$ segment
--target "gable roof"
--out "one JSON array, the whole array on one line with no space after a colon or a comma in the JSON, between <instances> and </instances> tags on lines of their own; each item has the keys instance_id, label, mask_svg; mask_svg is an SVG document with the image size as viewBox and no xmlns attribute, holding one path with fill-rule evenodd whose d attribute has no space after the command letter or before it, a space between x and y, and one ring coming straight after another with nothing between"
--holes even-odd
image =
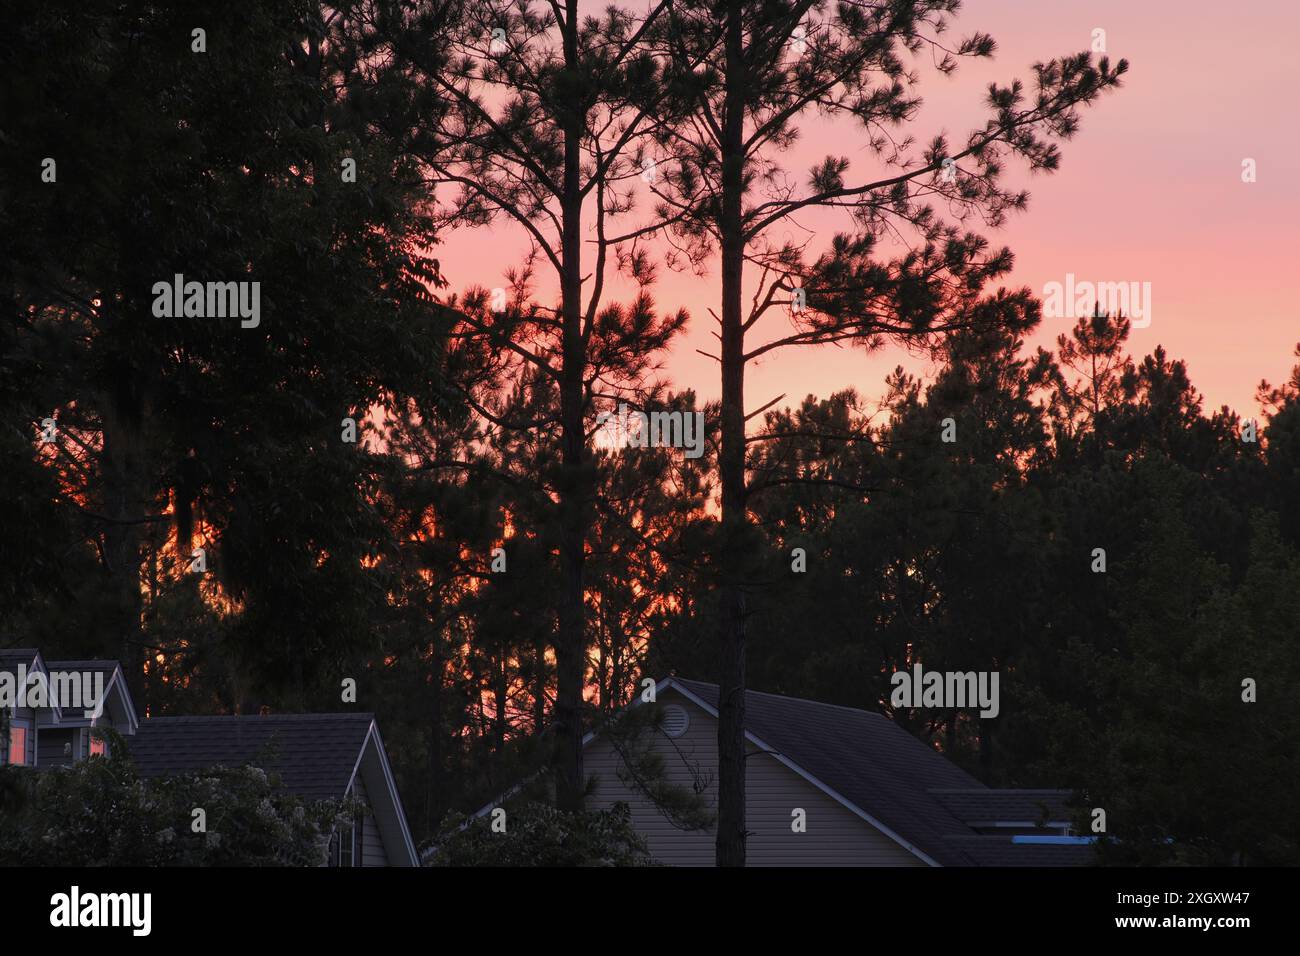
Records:
<instances>
[{"instance_id":1,"label":"gable roof","mask_svg":"<svg viewBox=\"0 0 1300 956\"><path fill-rule=\"evenodd\" d=\"M381 737L372 714L336 714L240 715L150 718L143 721L127 748L142 778L197 771L214 766L236 767L250 765L278 774L286 791L307 799L341 799L349 793L359 773L392 865L418 866L418 858Z\"/></svg>"},{"instance_id":2,"label":"gable roof","mask_svg":"<svg viewBox=\"0 0 1300 956\"><path fill-rule=\"evenodd\" d=\"M1069 791L1038 789L993 789L982 786L976 789L930 789L931 794L951 813L968 826L987 827L997 824L1005 826L1015 823L1021 826L1031 826L1042 820L1052 823L1069 823L1070 811L1067 805Z\"/></svg>"},{"instance_id":3,"label":"gable roof","mask_svg":"<svg viewBox=\"0 0 1300 956\"><path fill-rule=\"evenodd\" d=\"M122 672L119 662L115 660L96 660L72 660L46 661L48 668L52 671L60 670L65 671L86 671L103 673L106 679L117 673Z\"/></svg>"},{"instance_id":4,"label":"gable roof","mask_svg":"<svg viewBox=\"0 0 1300 956\"><path fill-rule=\"evenodd\" d=\"M86 672L103 674L105 679L103 710L109 710L111 698L117 697L117 716L123 723L123 732L132 736L138 727L138 719L133 700L128 689L126 679L119 662L115 660L68 660L46 662L50 673ZM71 722L76 722L80 719L93 723L94 719L86 718L79 712L71 716Z\"/></svg>"},{"instance_id":5,"label":"gable roof","mask_svg":"<svg viewBox=\"0 0 1300 956\"><path fill-rule=\"evenodd\" d=\"M13 671L20 664L25 665L29 670L39 655L36 648L0 648L0 670Z\"/></svg>"},{"instance_id":6,"label":"gable roof","mask_svg":"<svg viewBox=\"0 0 1300 956\"><path fill-rule=\"evenodd\" d=\"M135 707L119 662L115 660L75 660L47 661L35 648L0 648L0 673L16 674L20 664L30 673L41 672L48 682L57 674L103 674L104 680L105 711L112 707L124 733L133 734L138 723ZM56 701L48 708L56 725L81 726L97 721L93 718L87 718L81 709L64 710Z\"/></svg>"},{"instance_id":7,"label":"gable roof","mask_svg":"<svg viewBox=\"0 0 1300 956\"><path fill-rule=\"evenodd\" d=\"M20 666L26 670L29 680L31 674L39 672L48 680L49 676L49 669L38 649L34 648L0 648L0 672L12 674L16 678ZM62 710L55 701L49 708L56 721L62 718Z\"/></svg>"},{"instance_id":8,"label":"gable roof","mask_svg":"<svg viewBox=\"0 0 1300 956\"><path fill-rule=\"evenodd\" d=\"M200 770L214 766L238 767L250 764L280 775L283 786L292 793L309 799L342 798L347 791L372 723L372 714L341 714L240 715L149 718L141 722L135 738L129 742L129 752L141 777L150 777Z\"/></svg>"},{"instance_id":9,"label":"gable roof","mask_svg":"<svg viewBox=\"0 0 1300 956\"><path fill-rule=\"evenodd\" d=\"M993 791L883 715L847 707L747 690L745 723L747 739L932 865L959 866L982 865L1044 865L1037 860L1064 849L1072 861L1090 848L1043 846L1012 845L1010 837L978 837L963 817L971 807L979 813L999 811L999 801L1022 815L1036 798L1052 793L1062 805L1067 795L1064 791ZM717 718L718 685L673 677L657 684L658 692L674 688ZM1038 812L1022 819L1037 820Z\"/></svg>"}]
</instances>

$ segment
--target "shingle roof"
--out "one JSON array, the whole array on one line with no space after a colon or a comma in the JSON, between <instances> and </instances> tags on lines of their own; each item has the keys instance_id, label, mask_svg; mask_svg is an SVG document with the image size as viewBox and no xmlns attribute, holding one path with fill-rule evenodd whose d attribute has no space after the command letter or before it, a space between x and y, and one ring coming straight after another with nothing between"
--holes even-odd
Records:
<instances>
[{"instance_id":1,"label":"shingle roof","mask_svg":"<svg viewBox=\"0 0 1300 956\"><path fill-rule=\"evenodd\" d=\"M216 765L235 767L252 764L269 772L277 772L286 790L306 798L342 798L350 782L373 718L371 714L308 714L304 715L165 717L142 720L135 736L127 740L128 749L141 776L148 777L205 769Z\"/></svg>"},{"instance_id":2,"label":"shingle roof","mask_svg":"<svg viewBox=\"0 0 1300 956\"><path fill-rule=\"evenodd\" d=\"M981 838L931 790L962 794L973 805L998 799L997 794L882 714L818 702L746 690L746 730L939 863L946 866L1007 865L987 862L998 855L1009 857L1025 850L1037 851L1019 858L1050 856L1055 850L1075 851L1075 847L1012 845L1009 837L990 837L988 843L967 843ZM716 710L718 693L715 684L674 678L675 682ZM1024 810L1025 797L1016 796L1016 809ZM1053 793L1057 791L1009 791L1013 794ZM1078 853L1059 854L1073 861Z\"/></svg>"},{"instance_id":3,"label":"shingle roof","mask_svg":"<svg viewBox=\"0 0 1300 956\"><path fill-rule=\"evenodd\" d=\"M972 826L987 825L993 821L1008 822L1068 821L1071 813L1066 804L1070 794L1064 790L997 789L982 787L978 789L934 789L930 791L943 806L961 821Z\"/></svg>"},{"instance_id":4,"label":"shingle roof","mask_svg":"<svg viewBox=\"0 0 1300 956\"><path fill-rule=\"evenodd\" d=\"M33 648L0 648L0 670L15 672L18 664L31 665L39 652Z\"/></svg>"},{"instance_id":5,"label":"shingle roof","mask_svg":"<svg viewBox=\"0 0 1300 956\"><path fill-rule=\"evenodd\" d=\"M16 680L20 667L26 668L27 680L31 680L32 668L33 664L38 660L47 671L49 665L40 657L38 649L32 648L0 648L0 673L12 675L12 679ZM61 708L55 703L52 708L56 714L62 714Z\"/></svg>"},{"instance_id":6,"label":"shingle roof","mask_svg":"<svg viewBox=\"0 0 1300 956\"><path fill-rule=\"evenodd\" d=\"M45 661L49 671L96 671L111 674L120 666L118 660L62 660L58 661Z\"/></svg>"},{"instance_id":7,"label":"shingle roof","mask_svg":"<svg viewBox=\"0 0 1300 956\"><path fill-rule=\"evenodd\" d=\"M1009 867L1049 867L1086 866L1096 862L1097 858L1095 847L1087 844L1067 845L1043 844L1014 844L1011 837L992 835L949 838L951 843L973 859L980 866Z\"/></svg>"}]
</instances>

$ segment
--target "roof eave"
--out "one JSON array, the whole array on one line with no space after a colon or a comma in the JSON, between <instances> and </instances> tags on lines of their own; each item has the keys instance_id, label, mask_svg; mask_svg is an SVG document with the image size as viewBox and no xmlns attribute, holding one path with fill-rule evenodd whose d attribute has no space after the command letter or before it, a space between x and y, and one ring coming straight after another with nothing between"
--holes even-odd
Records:
<instances>
[{"instance_id":1,"label":"roof eave","mask_svg":"<svg viewBox=\"0 0 1300 956\"><path fill-rule=\"evenodd\" d=\"M400 865L418 867L420 863L409 829L406 817L387 756L385 747L376 721L372 719L360 752L345 789L345 794L353 788L357 773L369 752L374 752L379 770L385 785L386 798L393 815L396 819L400 835L400 850L405 854L405 860ZM369 798L373 802L376 796L368 792Z\"/></svg>"}]
</instances>

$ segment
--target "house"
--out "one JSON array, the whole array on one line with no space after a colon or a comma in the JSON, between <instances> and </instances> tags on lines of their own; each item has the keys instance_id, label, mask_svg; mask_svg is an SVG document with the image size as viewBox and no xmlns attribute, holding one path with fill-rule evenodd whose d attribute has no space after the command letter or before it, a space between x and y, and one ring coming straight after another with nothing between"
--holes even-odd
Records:
<instances>
[{"instance_id":1,"label":"house","mask_svg":"<svg viewBox=\"0 0 1300 956\"><path fill-rule=\"evenodd\" d=\"M377 724L371 714L342 714L247 715L149 718L142 723L130 750L140 775L147 778L211 767L252 765L279 776L282 785L292 793L306 799L357 797L369 810L349 830L336 834L330 849L331 866L418 866L418 859Z\"/></svg>"},{"instance_id":2,"label":"house","mask_svg":"<svg viewBox=\"0 0 1300 956\"><path fill-rule=\"evenodd\" d=\"M220 766L255 766L276 775L287 792L306 799L357 797L368 810L351 827L334 835L330 850L331 866L418 866L418 859L377 723L371 713L258 715L138 718L121 669L116 661L45 661L36 649L0 649L0 691L20 685L30 691L42 684L49 690L44 694L29 692L6 707L9 726L9 746L0 750L0 763L21 764L40 770L61 767L106 751L106 743L91 730L107 727L122 735L139 775L145 779ZM95 692L89 709L84 707L88 690ZM0 706L11 703L0 692Z\"/></svg>"},{"instance_id":3,"label":"house","mask_svg":"<svg viewBox=\"0 0 1300 956\"><path fill-rule=\"evenodd\" d=\"M63 710L58 725L38 727L37 766L62 766L92 755L106 753L111 745L104 739L91 734L94 728L109 728L126 738L134 737L139 724L123 671L117 661L70 660L48 662L51 675L70 674L84 678L99 675L102 679L104 705L99 715L76 708Z\"/></svg>"},{"instance_id":4,"label":"house","mask_svg":"<svg viewBox=\"0 0 1300 956\"><path fill-rule=\"evenodd\" d=\"M1069 791L990 789L882 714L755 691L746 691L747 777L746 781L747 863L752 866L1063 866L1089 864L1094 853L1090 838L1072 836L1066 805ZM717 686L673 677L656 684L656 702L664 711L647 744L660 752L667 781L689 790L697 787L711 806L716 806L717 730ZM633 824L657 860L671 865L704 866L714 865L715 831L680 829L633 783L624 757L609 737L594 732L585 739L584 766L590 781L589 809L607 808L621 801L630 805Z\"/></svg>"},{"instance_id":5,"label":"house","mask_svg":"<svg viewBox=\"0 0 1300 956\"><path fill-rule=\"evenodd\" d=\"M133 737L139 725L123 672L116 661L45 661L38 649L0 649L0 707L6 707L9 726L8 746L0 754L0 762L38 767L62 766L107 750L107 742L91 733L95 729L112 729L124 737ZM21 699L11 702L6 697L15 691Z\"/></svg>"}]
</instances>

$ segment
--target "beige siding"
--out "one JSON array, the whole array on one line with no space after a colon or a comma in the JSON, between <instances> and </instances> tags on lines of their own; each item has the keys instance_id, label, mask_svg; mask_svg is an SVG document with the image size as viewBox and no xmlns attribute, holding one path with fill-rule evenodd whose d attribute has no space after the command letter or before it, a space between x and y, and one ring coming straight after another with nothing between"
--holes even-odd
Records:
<instances>
[{"instance_id":1,"label":"beige siding","mask_svg":"<svg viewBox=\"0 0 1300 956\"><path fill-rule=\"evenodd\" d=\"M362 840L362 867L386 867L388 863L382 840L364 783L359 772L354 781L354 793L364 801L369 810L364 817Z\"/></svg>"},{"instance_id":2,"label":"beige siding","mask_svg":"<svg viewBox=\"0 0 1300 956\"><path fill-rule=\"evenodd\" d=\"M770 755L759 754L747 760L747 864L753 866L902 866L925 865L916 856ZM597 780L589 807L606 808L621 800L631 807L634 826L646 839L652 854L660 862L672 865L712 866L714 862L714 831L684 831L673 826L647 797L620 780L621 759L610 744L597 737L588 745L584 757L586 772ZM704 795L711 808L716 806L716 723L710 715L670 690L659 702L680 704L690 716L688 731L672 741L657 733L655 746L664 754L666 776L675 786L691 788L696 776L689 767L694 764L708 785ZM806 833L792 832L793 809L806 811Z\"/></svg>"}]
</instances>

